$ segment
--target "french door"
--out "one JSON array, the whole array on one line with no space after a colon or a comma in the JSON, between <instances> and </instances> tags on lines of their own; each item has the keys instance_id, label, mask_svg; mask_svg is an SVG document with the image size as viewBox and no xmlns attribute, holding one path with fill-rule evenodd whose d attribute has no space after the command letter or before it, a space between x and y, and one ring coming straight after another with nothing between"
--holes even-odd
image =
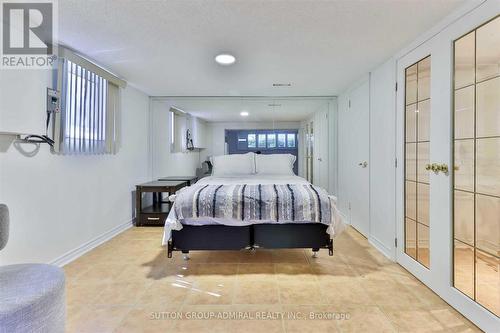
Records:
<instances>
[{"instance_id":1,"label":"french door","mask_svg":"<svg viewBox=\"0 0 500 333\"><path fill-rule=\"evenodd\" d=\"M469 318L483 327L495 327L500 313L500 27L499 16L464 33L449 29L449 45L438 39L423 44L398 60L397 65L398 88L397 95L397 158L402 162L397 170L397 238L398 242L397 261L420 280Z\"/></svg>"}]
</instances>

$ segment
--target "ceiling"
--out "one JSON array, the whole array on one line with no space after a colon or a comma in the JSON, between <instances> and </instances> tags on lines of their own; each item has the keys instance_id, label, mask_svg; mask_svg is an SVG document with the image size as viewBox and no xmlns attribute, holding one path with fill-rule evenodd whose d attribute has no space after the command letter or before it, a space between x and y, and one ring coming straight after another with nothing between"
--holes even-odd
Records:
<instances>
[{"instance_id":1,"label":"ceiling","mask_svg":"<svg viewBox=\"0 0 500 333\"><path fill-rule=\"evenodd\" d=\"M266 98L167 98L165 102L195 116L211 122L231 122L236 121L259 122L286 121L300 121L308 118L308 116L322 108L328 107L328 102L332 99L320 98L276 98L272 99ZM242 117L239 113L245 111L250 114L246 117Z\"/></svg>"},{"instance_id":2,"label":"ceiling","mask_svg":"<svg viewBox=\"0 0 500 333\"><path fill-rule=\"evenodd\" d=\"M390 0L284 1L252 0L242 1L186 0L170 1L136 0L105 0L99 1L59 0L59 34L60 42L97 61L151 96L329 96L339 94L344 88L381 63L463 3L463 0ZM224 67L216 64L213 57L221 52L230 52L238 58L235 65ZM273 83L292 83L291 87L273 87Z\"/></svg>"}]
</instances>

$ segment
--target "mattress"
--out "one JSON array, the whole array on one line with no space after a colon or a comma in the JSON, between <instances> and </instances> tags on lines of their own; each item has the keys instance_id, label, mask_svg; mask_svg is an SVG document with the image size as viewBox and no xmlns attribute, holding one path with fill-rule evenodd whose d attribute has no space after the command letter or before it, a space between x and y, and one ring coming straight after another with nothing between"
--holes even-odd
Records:
<instances>
[{"instance_id":1,"label":"mattress","mask_svg":"<svg viewBox=\"0 0 500 333\"><path fill-rule=\"evenodd\" d=\"M288 193L288 189L292 192L291 196L282 195L282 201L305 200L310 197L302 195L307 191L316 205L319 200L318 190L324 193L323 197L327 196L328 205L320 205L319 220L317 214L308 211L303 214L297 214L297 218L289 219L285 222L299 224L320 222L329 226L327 231L332 237L340 233L344 228L344 224L336 207L336 198L327 194L323 189L315 188L304 178L292 175L288 176L274 175L254 175L242 177L206 177L197 182L195 186L181 189L177 194L181 198L187 196L189 191L195 191L199 189L212 189L216 191L222 186L230 191L243 187L243 191L252 188L259 191L259 197L261 189L265 193L273 193L273 187L278 196L278 190ZM213 214L205 212L199 217L195 214L182 214L183 210L179 199L176 206L176 201L165 222L163 245L170 239L172 230L181 230L183 225L191 225L195 226L208 225L242 226L265 223L274 224L283 223L283 219L276 218L277 207L274 214L263 214L264 218L255 215L246 215L237 216L218 214L227 218L216 217L215 210ZM235 205L241 205L241 196L234 195L229 199ZM195 209L194 201L188 202L183 209ZM196 197L197 193L190 193L189 197ZM306 207L310 204L296 203ZM215 192L210 198L218 196ZM293 193L292 186L295 190L295 199ZM175 200L176 194L170 198ZM323 220L321 220L321 212L323 212ZM316 201L315 191L318 197ZM246 195L247 201L248 206L248 195ZM188 191L183 193L180 191Z\"/></svg>"}]
</instances>

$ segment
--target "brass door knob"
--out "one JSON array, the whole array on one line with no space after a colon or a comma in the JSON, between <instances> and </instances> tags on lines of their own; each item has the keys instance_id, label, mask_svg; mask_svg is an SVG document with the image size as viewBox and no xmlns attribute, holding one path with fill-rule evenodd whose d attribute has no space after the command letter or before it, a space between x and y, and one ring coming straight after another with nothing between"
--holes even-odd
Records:
<instances>
[{"instance_id":1,"label":"brass door knob","mask_svg":"<svg viewBox=\"0 0 500 333\"><path fill-rule=\"evenodd\" d=\"M443 163L439 165L438 164L439 170L440 171L446 174L449 172L449 168L447 164Z\"/></svg>"},{"instance_id":2,"label":"brass door knob","mask_svg":"<svg viewBox=\"0 0 500 333\"><path fill-rule=\"evenodd\" d=\"M431 170L436 173L440 172L440 171L446 174L449 172L449 168L447 164L443 163L441 164L435 163L431 163L433 164L426 164L426 165L425 169L429 171Z\"/></svg>"}]
</instances>

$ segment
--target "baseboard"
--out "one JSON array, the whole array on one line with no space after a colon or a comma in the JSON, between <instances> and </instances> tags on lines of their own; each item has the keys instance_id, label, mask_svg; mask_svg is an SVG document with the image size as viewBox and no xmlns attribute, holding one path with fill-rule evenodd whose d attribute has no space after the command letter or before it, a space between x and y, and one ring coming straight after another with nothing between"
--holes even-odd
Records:
<instances>
[{"instance_id":1,"label":"baseboard","mask_svg":"<svg viewBox=\"0 0 500 333\"><path fill-rule=\"evenodd\" d=\"M130 220L111 229L91 240L72 250L71 250L59 257L49 263L61 267L71 262L100 245L133 226L133 222L134 221Z\"/></svg>"},{"instance_id":2,"label":"baseboard","mask_svg":"<svg viewBox=\"0 0 500 333\"><path fill-rule=\"evenodd\" d=\"M349 220L347 215L338 209L338 211L340 215L343 220L343 221L346 225L350 225L350 220Z\"/></svg>"},{"instance_id":3,"label":"baseboard","mask_svg":"<svg viewBox=\"0 0 500 333\"><path fill-rule=\"evenodd\" d=\"M368 240L371 245L373 246L380 252L385 256L392 261L396 260L394 251L386 246L380 241L376 238L372 236L369 236Z\"/></svg>"}]
</instances>

